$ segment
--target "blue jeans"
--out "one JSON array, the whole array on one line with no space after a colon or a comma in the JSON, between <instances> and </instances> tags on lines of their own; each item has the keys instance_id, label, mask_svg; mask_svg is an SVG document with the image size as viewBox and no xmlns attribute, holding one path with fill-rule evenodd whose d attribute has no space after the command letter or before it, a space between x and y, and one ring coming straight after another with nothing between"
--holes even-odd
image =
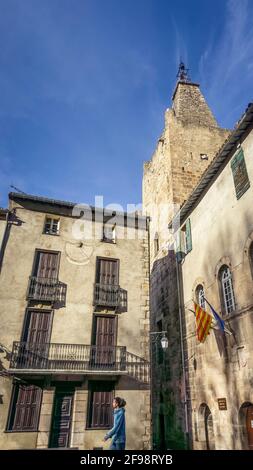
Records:
<instances>
[{"instance_id":1,"label":"blue jeans","mask_svg":"<svg viewBox=\"0 0 253 470\"><path fill-rule=\"evenodd\" d=\"M112 442L110 448L110 450L125 450L125 442Z\"/></svg>"}]
</instances>

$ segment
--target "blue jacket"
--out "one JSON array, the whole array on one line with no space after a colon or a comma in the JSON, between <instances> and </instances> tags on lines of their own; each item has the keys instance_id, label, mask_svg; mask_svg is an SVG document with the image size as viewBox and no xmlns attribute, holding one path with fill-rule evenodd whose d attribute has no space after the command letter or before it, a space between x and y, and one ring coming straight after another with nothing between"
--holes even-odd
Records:
<instances>
[{"instance_id":1,"label":"blue jacket","mask_svg":"<svg viewBox=\"0 0 253 470\"><path fill-rule=\"evenodd\" d=\"M113 442L125 443L126 439L125 428L125 409L123 408L117 408L119 409L115 409L113 413L114 417L114 423L113 427L106 435L106 439L113 437Z\"/></svg>"}]
</instances>

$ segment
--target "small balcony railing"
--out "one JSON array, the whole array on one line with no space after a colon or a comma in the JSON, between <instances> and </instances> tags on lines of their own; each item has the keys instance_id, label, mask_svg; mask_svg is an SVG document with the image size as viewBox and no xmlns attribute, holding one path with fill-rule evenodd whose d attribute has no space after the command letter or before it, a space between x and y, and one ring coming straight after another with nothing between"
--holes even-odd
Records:
<instances>
[{"instance_id":1,"label":"small balcony railing","mask_svg":"<svg viewBox=\"0 0 253 470\"><path fill-rule=\"evenodd\" d=\"M94 300L93 304L96 306L106 307L110 307L114 308L120 312L127 311L127 291L121 288L119 285L103 284L96 283L94 286Z\"/></svg>"},{"instance_id":2,"label":"small balcony railing","mask_svg":"<svg viewBox=\"0 0 253 470\"><path fill-rule=\"evenodd\" d=\"M24 372L34 371L44 373L50 371L50 373L57 373L60 371L68 371L68 373L73 373L77 372L84 373L90 373L94 372L101 373L107 372L120 373L124 373L141 382L149 383L149 363L142 358L128 352L125 346L99 346L76 344L50 343L41 344L37 343L18 342L14 342L10 362L10 371L22 370Z\"/></svg>"},{"instance_id":3,"label":"small balcony railing","mask_svg":"<svg viewBox=\"0 0 253 470\"><path fill-rule=\"evenodd\" d=\"M61 282L55 278L46 278L31 276L29 279L27 294L27 300L48 301L53 302L57 302L61 303L65 305L66 299L66 295L67 285Z\"/></svg>"}]
</instances>

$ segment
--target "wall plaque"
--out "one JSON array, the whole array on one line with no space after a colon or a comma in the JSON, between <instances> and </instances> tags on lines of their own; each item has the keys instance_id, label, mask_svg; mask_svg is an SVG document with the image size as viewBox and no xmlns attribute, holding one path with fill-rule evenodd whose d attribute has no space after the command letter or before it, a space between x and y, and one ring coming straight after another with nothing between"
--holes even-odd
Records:
<instances>
[{"instance_id":1,"label":"wall plaque","mask_svg":"<svg viewBox=\"0 0 253 470\"><path fill-rule=\"evenodd\" d=\"M226 398L218 398L218 404L219 410L227 410L227 405Z\"/></svg>"}]
</instances>

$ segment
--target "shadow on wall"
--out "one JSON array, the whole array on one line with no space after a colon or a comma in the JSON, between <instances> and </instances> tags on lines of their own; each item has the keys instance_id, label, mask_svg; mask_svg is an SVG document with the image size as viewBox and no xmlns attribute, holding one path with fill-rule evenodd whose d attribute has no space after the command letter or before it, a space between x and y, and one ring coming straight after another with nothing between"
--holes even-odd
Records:
<instances>
[{"instance_id":1,"label":"shadow on wall","mask_svg":"<svg viewBox=\"0 0 253 470\"><path fill-rule=\"evenodd\" d=\"M230 269L231 269L235 300L235 314L231 312L226 318L226 325L233 335L224 334L220 331L213 330L216 344L216 351L212 350L202 352L203 358L198 353L195 358L197 364L196 387L203 392L198 395L211 397L213 403L217 403L217 374L222 374L222 380L224 384L224 397L231 401L230 406L232 413L226 412L224 424L221 420L221 414L225 412L217 408L213 410L208 407L208 397L206 403L196 403L199 412L198 421L195 432L197 440L201 441L206 448L225 446L230 449L253 449L253 427L251 428L251 418L253 424L253 408L249 398L252 394L252 387L248 375L248 369L252 367L252 350L253 326L252 305L252 292L253 282L249 256L247 258L242 247L241 263L234 268L235 264L234 259L235 255L233 246L229 244L231 227L225 224L219 225L219 213L213 222L217 227L215 238L209 242L214 246L218 246L221 253L231 262ZM220 261L215 259L211 250L206 253L204 263L201 267L202 272L209 272L215 279L215 283L209 281L209 285L213 284L210 293L206 293L207 298L212 302L219 314L223 316L222 308L218 308L222 303L218 276L215 277L215 264ZM243 226L247 227L249 235L252 230L252 216L249 212L245 214ZM217 417L211 426L211 415ZM242 311L242 315L234 315ZM204 366L205 372L201 374ZM210 434L212 435L210 447ZM208 337L206 342L208 347Z\"/></svg>"},{"instance_id":2,"label":"shadow on wall","mask_svg":"<svg viewBox=\"0 0 253 470\"><path fill-rule=\"evenodd\" d=\"M162 352L156 343L151 345L151 353L152 381L151 385L152 395L152 417L153 449L184 449L192 446L189 442L189 438L192 434L191 414L188 412L189 432L187 434L185 429L184 386L184 381L182 365L179 305L177 285L177 279L176 258L174 252L170 250L167 255L155 261L153 265L150 277L150 293L151 327L151 331L167 331L169 344L167 352ZM187 399L188 411L191 409L191 399L189 387L186 385L187 391ZM183 337L186 329L184 314L182 317L182 323ZM184 344L184 352L187 364L188 353L186 341ZM188 383L188 372L186 369L186 384Z\"/></svg>"},{"instance_id":3,"label":"shadow on wall","mask_svg":"<svg viewBox=\"0 0 253 470\"><path fill-rule=\"evenodd\" d=\"M10 211L7 216L7 219L5 231L3 237L2 243L0 249L0 273L1 273L3 262L5 252L7 244L9 239L12 224L13 225L21 226L25 222L18 217L16 216L15 209L13 209L11 213Z\"/></svg>"}]
</instances>

